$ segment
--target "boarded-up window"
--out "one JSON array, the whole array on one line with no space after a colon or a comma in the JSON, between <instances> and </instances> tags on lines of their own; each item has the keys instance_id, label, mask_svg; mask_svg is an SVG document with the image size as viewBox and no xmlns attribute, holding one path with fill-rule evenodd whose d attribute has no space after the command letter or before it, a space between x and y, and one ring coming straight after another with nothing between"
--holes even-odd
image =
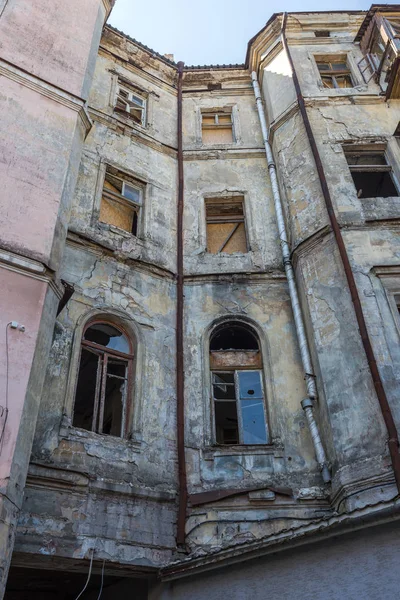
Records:
<instances>
[{"instance_id":1,"label":"boarded-up window","mask_svg":"<svg viewBox=\"0 0 400 600\"><path fill-rule=\"evenodd\" d=\"M385 149L379 146L376 148L367 147L363 149L362 146L344 146L345 154L354 183L357 190L357 197L362 198L389 197L399 195L393 179L392 168L388 163L385 154Z\"/></svg>"},{"instance_id":2,"label":"boarded-up window","mask_svg":"<svg viewBox=\"0 0 400 600\"><path fill-rule=\"evenodd\" d=\"M138 227L143 195L143 185L126 175L126 176L109 166L106 172L103 189L99 220L129 232L136 236L138 233Z\"/></svg>"},{"instance_id":3,"label":"boarded-up window","mask_svg":"<svg viewBox=\"0 0 400 600\"><path fill-rule=\"evenodd\" d=\"M202 113L202 140L203 144L231 144L233 141L232 116L230 112L217 112L213 113Z\"/></svg>"},{"instance_id":4,"label":"boarded-up window","mask_svg":"<svg viewBox=\"0 0 400 600\"><path fill-rule=\"evenodd\" d=\"M317 58L316 62L321 78L324 87L329 89L344 88L350 88L354 87L351 71L348 65L346 55L341 55L328 58Z\"/></svg>"},{"instance_id":5,"label":"boarded-up window","mask_svg":"<svg viewBox=\"0 0 400 600\"><path fill-rule=\"evenodd\" d=\"M223 253L231 254L236 252L245 253L248 251L243 204L243 198L239 197L233 198L219 199L206 199L206 206L207 244L207 251L214 254Z\"/></svg>"},{"instance_id":6,"label":"boarded-up window","mask_svg":"<svg viewBox=\"0 0 400 600\"><path fill-rule=\"evenodd\" d=\"M129 116L137 124L144 126L146 123L146 99L137 93L118 83L116 102L115 107L115 111Z\"/></svg>"}]
</instances>

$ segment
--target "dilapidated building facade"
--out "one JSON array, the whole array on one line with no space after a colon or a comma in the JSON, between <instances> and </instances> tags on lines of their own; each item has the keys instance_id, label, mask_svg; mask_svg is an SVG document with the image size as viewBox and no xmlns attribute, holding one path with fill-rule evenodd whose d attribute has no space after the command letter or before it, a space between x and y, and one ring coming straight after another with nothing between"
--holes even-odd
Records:
<instances>
[{"instance_id":1,"label":"dilapidated building facade","mask_svg":"<svg viewBox=\"0 0 400 600\"><path fill-rule=\"evenodd\" d=\"M109 0L53 1L0 0L1 197L0 292L2 339L1 363L0 548L1 595L9 599L64 599L110 597L162 600L232 598L395 598L398 592L400 459L397 432L400 426L400 6L375 5L367 12L276 13L251 41L244 65L185 66L157 53L105 23L112 6Z\"/></svg>"}]
</instances>

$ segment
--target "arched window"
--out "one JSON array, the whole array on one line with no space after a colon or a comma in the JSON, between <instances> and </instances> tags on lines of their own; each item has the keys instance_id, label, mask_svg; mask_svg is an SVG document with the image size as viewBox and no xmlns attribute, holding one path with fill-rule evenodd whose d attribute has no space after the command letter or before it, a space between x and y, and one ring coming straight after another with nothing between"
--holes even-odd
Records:
<instances>
[{"instance_id":1,"label":"arched window","mask_svg":"<svg viewBox=\"0 0 400 600\"><path fill-rule=\"evenodd\" d=\"M125 333L116 325L106 322L92 322L86 326L82 337L80 363L75 398L73 421L74 426L99 433L122 437L126 436L126 428L128 408L127 403L128 392L131 385L133 362L133 354L131 341Z\"/></svg>"},{"instance_id":2,"label":"arched window","mask_svg":"<svg viewBox=\"0 0 400 600\"><path fill-rule=\"evenodd\" d=\"M258 337L250 327L242 323L229 322L221 325L215 329L210 338L210 363L212 382L212 390L216 443L221 444L268 444L268 435L262 377L262 360Z\"/></svg>"}]
</instances>

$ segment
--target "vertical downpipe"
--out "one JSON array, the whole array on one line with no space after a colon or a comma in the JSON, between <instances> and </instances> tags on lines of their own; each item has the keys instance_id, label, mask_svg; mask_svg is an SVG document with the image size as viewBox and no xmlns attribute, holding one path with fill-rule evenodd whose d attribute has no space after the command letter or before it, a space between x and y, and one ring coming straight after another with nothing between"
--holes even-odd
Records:
<instances>
[{"instance_id":1,"label":"vertical downpipe","mask_svg":"<svg viewBox=\"0 0 400 600\"><path fill-rule=\"evenodd\" d=\"M282 42L288 58L291 69L299 107L305 127L316 166L325 203L342 262L354 309L364 349L380 407L388 434L388 446L397 487L400 493L400 466L399 439L396 426L380 375L368 332L364 315L355 280L346 248L336 216L321 159L306 108L298 77L288 45L285 33L288 13L284 13L282 25Z\"/></svg>"},{"instance_id":2,"label":"vertical downpipe","mask_svg":"<svg viewBox=\"0 0 400 600\"><path fill-rule=\"evenodd\" d=\"M178 191L177 214L177 300L176 323L176 374L177 396L177 445L178 467L178 485L179 489L178 496L177 537L177 545L183 546L185 542L185 530L187 499L186 467L185 456L184 411L184 364L183 341L183 309L184 301L183 278L183 216L184 194L183 154L182 145L182 82L184 63L178 61L177 127L178 163Z\"/></svg>"},{"instance_id":3,"label":"vertical downpipe","mask_svg":"<svg viewBox=\"0 0 400 600\"><path fill-rule=\"evenodd\" d=\"M271 146L269 142L268 130L259 86L256 73L252 71L252 80L263 137L272 191L273 195L283 262L288 283L289 291L301 357L308 396L301 402L309 427L314 447L316 458L321 470L323 480L328 483L331 479L327 459L313 411L313 400L317 398L317 392L310 351L305 329L294 272L290 256L290 250L284 218L282 204L277 177L276 169Z\"/></svg>"}]
</instances>

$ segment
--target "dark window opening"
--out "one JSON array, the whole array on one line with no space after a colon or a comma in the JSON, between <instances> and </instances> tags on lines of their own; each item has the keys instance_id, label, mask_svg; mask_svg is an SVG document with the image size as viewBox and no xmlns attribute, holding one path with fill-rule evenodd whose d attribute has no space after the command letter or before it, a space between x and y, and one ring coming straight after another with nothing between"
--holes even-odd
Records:
<instances>
[{"instance_id":1,"label":"dark window opening","mask_svg":"<svg viewBox=\"0 0 400 600\"><path fill-rule=\"evenodd\" d=\"M211 339L210 346L210 351L227 350L259 350L259 345L256 336L246 327L238 325L224 325L216 330Z\"/></svg>"},{"instance_id":2,"label":"dark window opening","mask_svg":"<svg viewBox=\"0 0 400 600\"><path fill-rule=\"evenodd\" d=\"M398 196L398 193L393 181L390 173L386 172L366 173L352 172L352 177L357 190L357 196L360 198L387 197Z\"/></svg>"},{"instance_id":3,"label":"dark window opening","mask_svg":"<svg viewBox=\"0 0 400 600\"><path fill-rule=\"evenodd\" d=\"M74 426L91 431L123 438L126 429L127 409L127 398L132 362L131 347L128 339L119 329L107 323L96 323L86 329L83 337L79 370L75 398L73 421Z\"/></svg>"},{"instance_id":4,"label":"dark window opening","mask_svg":"<svg viewBox=\"0 0 400 600\"><path fill-rule=\"evenodd\" d=\"M351 148L345 148L345 154L356 190L359 198L389 197L398 196L398 192L392 176L392 168L387 162L384 150L354 150Z\"/></svg>"},{"instance_id":5,"label":"dark window opening","mask_svg":"<svg viewBox=\"0 0 400 600\"><path fill-rule=\"evenodd\" d=\"M315 33L315 37L330 37L330 31L328 30L318 30L313 33Z\"/></svg>"}]
</instances>

